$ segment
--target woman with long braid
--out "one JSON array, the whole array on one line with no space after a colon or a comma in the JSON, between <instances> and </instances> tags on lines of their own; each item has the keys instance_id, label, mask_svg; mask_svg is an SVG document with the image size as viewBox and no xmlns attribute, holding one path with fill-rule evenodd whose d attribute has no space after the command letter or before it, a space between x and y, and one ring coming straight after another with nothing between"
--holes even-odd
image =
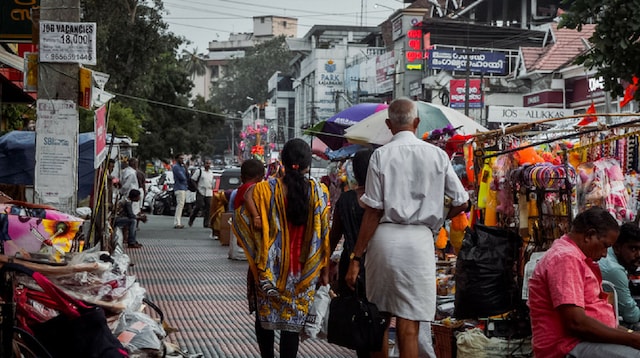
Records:
<instances>
[{"instance_id":1,"label":"woman with long braid","mask_svg":"<svg viewBox=\"0 0 640 358\"><path fill-rule=\"evenodd\" d=\"M303 329L318 281L322 284L328 284L329 224L328 192L326 187L318 181L307 176L311 163L311 150L308 144L300 139L291 139L284 146L281 154L285 172L283 178L270 178L248 189L244 195L245 203L242 208L237 208L233 228L245 251L254 279L249 285L255 288L250 299L250 310L256 312L255 330L262 358L274 357L274 330L280 330L280 358L296 357L299 343L299 332Z\"/></svg>"}]
</instances>

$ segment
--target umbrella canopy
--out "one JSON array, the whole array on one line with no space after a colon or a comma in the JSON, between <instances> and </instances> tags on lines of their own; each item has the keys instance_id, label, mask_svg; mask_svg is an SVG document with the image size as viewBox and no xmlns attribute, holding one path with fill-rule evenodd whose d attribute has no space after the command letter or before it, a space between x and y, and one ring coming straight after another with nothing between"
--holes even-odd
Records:
<instances>
[{"instance_id":1,"label":"umbrella canopy","mask_svg":"<svg viewBox=\"0 0 640 358\"><path fill-rule=\"evenodd\" d=\"M389 105L378 103L361 103L350 107L336 114L330 118L317 124L304 133L316 136L322 140L331 150L337 150L348 143L344 137L345 129L359 122L375 113L386 109Z\"/></svg>"},{"instance_id":2,"label":"umbrella canopy","mask_svg":"<svg viewBox=\"0 0 640 358\"><path fill-rule=\"evenodd\" d=\"M315 137L312 141L311 146L312 153L315 154L324 159L328 159L328 158L325 152L326 152L328 148L326 144L321 140L319 138Z\"/></svg>"},{"instance_id":3,"label":"umbrella canopy","mask_svg":"<svg viewBox=\"0 0 640 358\"><path fill-rule=\"evenodd\" d=\"M419 137L426 131L430 131L443 128L450 125L457 129L462 134L471 134L489 130L462 113L448 107L427 102L417 101L418 113L420 119L420 123L417 130ZM384 109L366 118L345 130L345 136L351 143L368 143L382 145L390 141L392 135L385 122L388 117L388 110Z\"/></svg>"}]
</instances>

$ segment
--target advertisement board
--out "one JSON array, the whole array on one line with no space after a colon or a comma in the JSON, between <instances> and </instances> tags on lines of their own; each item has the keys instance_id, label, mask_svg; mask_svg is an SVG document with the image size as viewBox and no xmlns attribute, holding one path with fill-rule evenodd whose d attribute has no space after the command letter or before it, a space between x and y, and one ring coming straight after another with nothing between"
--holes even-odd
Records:
<instances>
[{"instance_id":1,"label":"advertisement board","mask_svg":"<svg viewBox=\"0 0 640 358\"><path fill-rule=\"evenodd\" d=\"M466 79L454 79L450 81L450 108L465 108L466 98ZM483 108L483 99L481 89L481 81L478 79L469 79L469 108Z\"/></svg>"},{"instance_id":2,"label":"advertisement board","mask_svg":"<svg viewBox=\"0 0 640 358\"><path fill-rule=\"evenodd\" d=\"M40 21L40 62L73 63L78 63L92 65L96 65L96 23L82 23L64 22Z\"/></svg>"},{"instance_id":3,"label":"advertisement board","mask_svg":"<svg viewBox=\"0 0 640 358\"><path fill-rule=\"evenodd\" d=\"M470 54L446 49L433 49L429 51L429 57L428 61L430 69L453 71L467 71L467 56L470 58L469 69L472 73L485 73L504 74L506 66L506 54L497 52L483 52Z\"/></svg>"}]
</instances>

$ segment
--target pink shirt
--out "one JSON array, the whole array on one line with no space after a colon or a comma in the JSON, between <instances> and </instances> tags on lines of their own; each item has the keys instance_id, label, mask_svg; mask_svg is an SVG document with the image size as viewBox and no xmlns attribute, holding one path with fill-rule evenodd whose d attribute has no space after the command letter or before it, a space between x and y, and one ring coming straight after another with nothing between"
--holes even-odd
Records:
<instances>
[{"instance_id":1,"label":"pink shirt","mask_svg":"<svg viewBox=\"0 0 640 358\"><path fill-rule=\"evenodd\" d=\"M529 304L533 337L532 341L535 357L562 358L574 348L580 340L570 335L564 330L557 307L567 304L584 308L586 315L596 319L606 325L615 328L617 324L613 307L607 301L606 296L601 287L602 277L598 264L586 256L567 235L555 240L551 247L538 263L529 282Z\"/></svg>"}]
</instances>

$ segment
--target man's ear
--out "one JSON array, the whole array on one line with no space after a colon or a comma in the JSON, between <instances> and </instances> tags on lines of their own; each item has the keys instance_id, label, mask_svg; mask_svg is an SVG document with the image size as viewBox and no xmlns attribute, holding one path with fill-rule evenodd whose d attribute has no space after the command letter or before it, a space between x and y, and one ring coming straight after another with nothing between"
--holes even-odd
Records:
<instances>
[{"instance_id":1,"label":"man's ear","mask_svg":"<svg viewBox=\"0 0 640 358\"><path fill-rule=\"evenodd\" d=\"M413 124L414 132L416 131L420 122L420 118L418 117L417 117L413 120Z\"/></svg>"},{"instance_id":2,"label":"man's ear","mask_svg":"<svg viewBox=\"0 0 640 358\"><path fill-rule=\"evenodd\" d=\"M387 119L389 118L385 119L385 123L387 127L391 130L391 124L389 119Z\"/></svg>"}]
</instances>

